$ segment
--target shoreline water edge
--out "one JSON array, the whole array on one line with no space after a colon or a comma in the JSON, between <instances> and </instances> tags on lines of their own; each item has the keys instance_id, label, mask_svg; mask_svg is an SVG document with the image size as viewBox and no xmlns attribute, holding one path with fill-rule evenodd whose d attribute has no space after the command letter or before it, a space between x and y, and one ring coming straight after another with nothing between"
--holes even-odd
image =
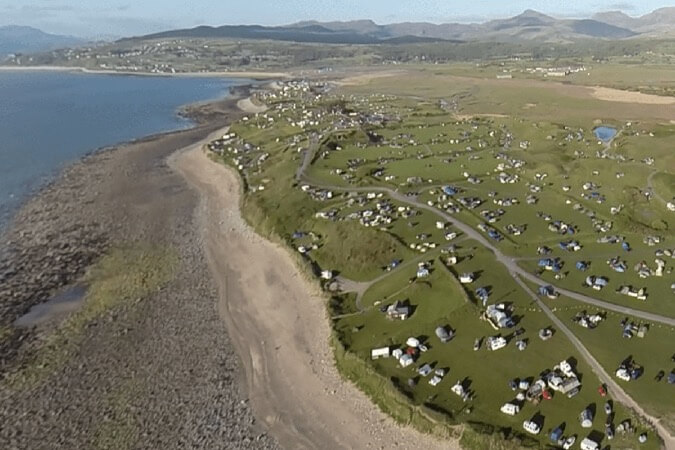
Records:
<instances>
[{"instance_id":1,"label":"shoreline water edge","mask_svg":"<svg viewBox=\"0 0 675 450\"><path fill-rule=\"evenodd\" d=\"M149 448L187 447L273 449L280 447L315 448L328 442L342 449L365 443L374 448L417 448L421 441L428 448L454 448L453 442L441 442L400 425L380 411L360 390L337 374L329 341L330 328L322 299L301 276L286 251L254 234L241 219L237 176L209 160L200 148L234 121L253 110L246 111L251 85L235 87L226 99L186 106L182 113L196 122L194 127L146 137L93 152L68 167L20 208L0 237L0 419L5 424L0 431L0 441L19 448L40 448L48 441L51 448L103 447L112 444ZM134 283L134 276L109 262L118 257L133 268L135 258L150 266L159 247L158 265L171 265L171 275L147 291L122 290L116 307L93 314L73 336L72 320L61 318L28 328L13 326L16 319L83 279L92 285L81 310L72 314L75 319L97 306L100 283ZM256 310L276 297L275 291L295 298L283 313L311 325L299 336L293 326L277 331L270 323L277 320ZM244 261L257 256L266 261L263 280L247 280ZM278 339L298 349L283 365L271 345ZM236 220L245 236L227 233L228 220ZM73 342L56 351L52 345ZM249 321L249 327L242 327L240 321Z\"/></svg>"}]
</instances>

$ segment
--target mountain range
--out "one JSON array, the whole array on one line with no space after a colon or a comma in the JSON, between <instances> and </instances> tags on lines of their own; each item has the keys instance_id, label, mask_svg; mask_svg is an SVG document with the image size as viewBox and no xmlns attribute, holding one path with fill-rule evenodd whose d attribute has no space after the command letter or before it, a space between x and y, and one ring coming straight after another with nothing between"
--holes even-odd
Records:
<instances>
[{"instance_id":1,"label":"mountain range","mask_svg":"<svg viewBox=\"0 0 675 450\"><path fill-rule=\"evenodd\" d=\"M0 26L0 59L4 56L14 53L28 53L52 50L58 48L70 47L82 44L85 40L69 36L49 34L35 28L24 26L8 25L10 26Z\"/></svg>"},{"instance_id":2,"label":"mountain range","mask_svg":"<svg viewBox=\"0 0 675 450\"><path fill-rule=\"evenodd\" d=\"M558 19L530 9L514 17L473 24L455 23L436 24L425 22L409 22L381 25L369 20L338 22L306 21L284 26L228 25L218 27L202 26L195 28L169 31L143 36L144 39L182 37L205 38L269 39L286 41L348 44L407 43L434 41L484 41L507 42L529 41L550 42L568 42L586 39L602 39L609 40L639 37L675 37L675 7L665 7L641 17L632 17L617 11L599 13L588 19Z\"/></svg>"}]
</instances>

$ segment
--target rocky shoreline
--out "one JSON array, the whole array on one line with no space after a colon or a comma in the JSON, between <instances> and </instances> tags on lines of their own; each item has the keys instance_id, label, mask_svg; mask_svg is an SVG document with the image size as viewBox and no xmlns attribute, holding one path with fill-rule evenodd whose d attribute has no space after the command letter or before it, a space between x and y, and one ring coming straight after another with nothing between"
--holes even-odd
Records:
<instances>
[{"instance_id":1,"label":"rocky shoreline","mask_svg":"<svg viewBox=\"0 0 675 450\"><path fill-rule=\"evenodd\" d=\"M200 140L240 116L235 102L248 92L244 87L226 100L186 107L183 113L196 120L196 128L149 137L88 155L67 169L21 208L0 240L0 400L0 447L9 449L72 448L275 448L276 444L256 422L240 385L240 364L216 310L217 293L208 272L200 238L193 223L197 197L167 165L166 158L174 152ZM171 280L157 291L108 312L104 320L88 322L81 345L68 353L64 366L55 366L41 382L20 389L6 383L10 375L20 372L57 324L36 330L13 327L14 321L33 307L81 279L89 267L113 247L144 244L170 249L177 255L178 266Z\"/></svg>"}]
</instances>

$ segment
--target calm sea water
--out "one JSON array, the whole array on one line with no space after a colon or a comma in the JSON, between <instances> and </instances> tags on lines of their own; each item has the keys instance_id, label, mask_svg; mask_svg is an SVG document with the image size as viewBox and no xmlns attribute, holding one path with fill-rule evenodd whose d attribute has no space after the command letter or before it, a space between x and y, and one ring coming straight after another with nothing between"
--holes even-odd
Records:
<instances>
[{"instance_id":1,"label":"calm sea water","mask_svg":"<svg viewBox=\"0 0 675 450\"><path fill-rule=\"evenodd\" d=\"M6 225L12 214L29 195L56 174L60 168L93 150L160 132L189 127L191 122L176 115L178 107L190 103L224 97L232 85L245 83L247 81L204 78L176 78L34 72L0 72L0 229Z\"/></svg>"}]
</instances>

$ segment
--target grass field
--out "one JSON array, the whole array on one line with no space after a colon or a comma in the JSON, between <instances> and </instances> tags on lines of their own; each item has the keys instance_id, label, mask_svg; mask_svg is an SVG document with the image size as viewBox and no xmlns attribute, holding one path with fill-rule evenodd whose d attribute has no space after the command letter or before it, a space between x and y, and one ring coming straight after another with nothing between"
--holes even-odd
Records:
<instances>
[{"instance_id":1,"label":"grass field","mask_svg":"<svg viewBox=\"0 0 675 450\"><path fill-rule=\"evenodd\" d=\"M365 79L327 92L322 84L288 82L284 90L262 93L260 99L271 107L266 113L251 116L230 128L236 135L219 150L223 162L236 166L246 183L244 214L262 234L279 236L295 251L301 250L317 276L326 269L359 287L360 292L334 294L331 304L339 369L396 419L436 433L456 433L456 423L467 423L462 440L468 448L494 444L496 435L504 437L504 448L515 445L546 445L548 431L564 423L566 435L593 436L614 448L635 448L636 436L626 434L606 441L601 398L596 391L599 381L563 334L557 331L549 341L539 340L538 331L552 324L490 250L444 223L434 211L444 211L471 228L480 229L487 223L503 237L493 245L530 273L538 273L539 247L550 247L548 258L558 258L562 265L559 277L544 271L540 276L545 281L619 305L672 317L675 313L672 288L675 215L664 204L675 196L674 124L665 121L674 108L660 105L612 103L593 98L585 88L546 81L470 77L467 64ZM674 329L653 325L646 338L616 343L621 333L615 313L592 332L569 320L583 305L561 297L550 305L610 374L628 354L645 363L646 375L626 386L626 391L653 415L665 418L673 408L669 385L652 381L657 370L669 371L668 360ZM573 399L559 394L536 405L526 402L517 417L502 414L498 408L515 397L507 382L516 378L532 380L565 359L574 363L583 387ZM370 360L373 347L403 348L408 337L418 337L430 347L407 369L392 358ZM483 308L474 291L480 286L491 292L488 304L503 303L510 308L515 327L496 331L480 317ZM390 321L380 309L399 300L411 306L412 316L404 321ZM472 350L475 340L500 334L509 340L507 347L498 351ZM448 372L435 388L414 370L427 363ZM590 404L599 411L592 430L581 429L577 417ZM600 124L615 127L618 133L611 142L599 143L592 130ZM646 289L649 299L641 301L615 292L623 284ZM599 292L581 285L589 274L607 277L610 284ZM525 439L522 422L533 417L542 423L542 433ZM453 329L456 338L444 345L433 334L439 324ZM474 395L466 403L449 389L458 381ZM632 414L617 403L613 424ZM606 261L618 256L626 271L615 272ZM551 230L553 222L573 227L573 235ZM579 246L578 251L564 251L559 243L574 240ZM473 283L462 286L457 278L464 273L475 274ZM430 272L429 277L416 278L418 263L424 263ZM640 278L633 266L644 261L648 277ZM616 235L618 244L597 243L599 237ZM402 202L381 191L386 188L411 200ZM585 261L590 267L585 273L574 268L577 261ZM666 82L664 73L657 67L651 77ZM525 339L528 347L520 352L513 341ZM622 79L630 83L636 75L627 68ZM654 273L657 257L665 261L662 270ZM657 448L657 438L640 448ZM445 194L442 186L451 186L458 192ZM446 264L451 255L457 256L457 264ZM445 233L458 234L448 241Z\"/></svg>"}]
</instances>

